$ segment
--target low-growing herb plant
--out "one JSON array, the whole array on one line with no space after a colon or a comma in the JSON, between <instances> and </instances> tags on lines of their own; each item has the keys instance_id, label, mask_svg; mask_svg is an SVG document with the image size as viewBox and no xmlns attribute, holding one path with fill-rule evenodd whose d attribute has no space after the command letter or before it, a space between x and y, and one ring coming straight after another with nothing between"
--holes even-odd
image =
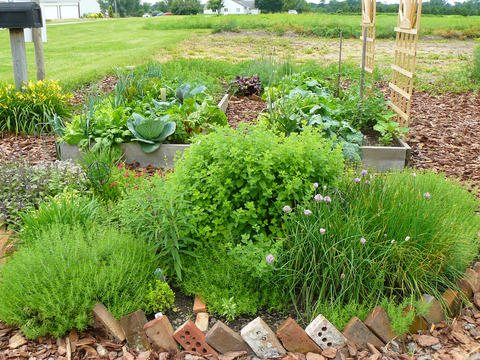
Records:
<instances>
[{"instance_id":1,"label":"low-growing herb plant","mask_svg":"<svg viewBox=\"0 0 480 360\"><path fill-rule=\"evenodd\" d=\"M142 239L104 224L92 223L90 227L60 224L55 224L47 229L41 229L31 237L24 239L25 243L3 267L0 276L0 318L8 324L19 326L25 336L32 339L49 334L58 338L63 336L74 328L80 331L91 325L92 309L98 301L102 302L117 319L143 307L148 284L152 279L157 262L150 246Z\"/></svg>"},{"instance_id":2,"label":"low-growing herb plant","mask_svg":"<svg viewBox=\"0 0 480 360\"><path fill-rule=\"evenodd\" d=\"M148 284L145 297L145 311L148 313L156 313L161 312L163 313L169 309L174 305L175 295L174 293L168 284L161 280L157 279Z\"/></svg>"}]
</instances>

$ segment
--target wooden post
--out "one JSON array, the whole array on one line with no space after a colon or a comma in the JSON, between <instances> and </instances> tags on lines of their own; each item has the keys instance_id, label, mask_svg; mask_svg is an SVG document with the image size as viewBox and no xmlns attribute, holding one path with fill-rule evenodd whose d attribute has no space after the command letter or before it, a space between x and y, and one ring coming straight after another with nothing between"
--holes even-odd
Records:
<instances>
[{"instance_id":1,"label":"wooden post","mask_svg":"<svg viewBox=\"0 0 480 360\"><path fill-rule=\"evenodd\" d=\"M337 82L337 97L339 97L340 89L340 80L341 74L340 76L341 69L342 51L342 31L340 31L340 42L339 59L339 70Z\"/></svg>"},{"instance_id":2,"label":"wooden post","mask_svg":"<svg viewBox=\"0 0 480 360\"><path fill-rule=\"evenodd\" d=\"M13 64L15 84L17 91L21 91L24 83L28 83L28 78L27 63L25 42L24 31L23 29L9 29Z\"/></svg>"},{"instance_id":3,"label":"wooden post","mask_svg":"<svg viewBox=\"0 0 480 360\"><path fill-rule=\"evenodd\" d=\"M45 79L46 75L44 59L43 46L42 32L42 28L32 28L32 35L34 46L35 57L37 77L37 81ZM36 3L40 5L40 0L35 0Z\"/></svg>"},{"instance_id":4,"label":"wooden post","mask_svg":"<svg viewBox=\"0 0 480 360\"><path fill-rule=\"evenodd\" d=\"M162 88L160 89L161 97L162 102L165 102L166 100L166 88Z\"/></svg>"},{"instance_id":5,"label":"wooden post","mask_svg":"<svg viewBox=\"0 0 480 360\"><path fill-rule=\"evenodd\" d=\"M363 98L364 77L365 71L366 51L367 45L367 33L368 29L365 25L364 30L363 42L362 59L361 73L360 90L360 96L362 100Z\"/></svg>"}]
</instances>

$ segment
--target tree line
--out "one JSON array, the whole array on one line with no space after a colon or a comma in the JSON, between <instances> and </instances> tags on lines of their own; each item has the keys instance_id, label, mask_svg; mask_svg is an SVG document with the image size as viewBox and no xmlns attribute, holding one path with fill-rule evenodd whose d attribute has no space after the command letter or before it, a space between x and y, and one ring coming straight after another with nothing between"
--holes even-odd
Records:
<instances>
[{"instance_id":1,"label":"tree line","mask_svg":"<svg viewBox=\"0 0 480 360\"><path fill-rule=\"evenodd\" d=\"M264 13L273 13L284 12L290 10L296 10L300 13L305 12L330 13L350 13L361 14L361 0L347 0L343 1L331 0L327 3L323 0L318 4L309 3L305 0L255 0L255 7L260 9ZM145 3L141 5L140 0L117 0L117 7L118 15L122 17L127 16L141 16L146 13L159 12L170 12L176 15L194 15L203 12L203 5L197 0L168 0L160 1L154 4ZM431 0L428 2L424 2L422 8L422 14L445 15L480 16L480 0L470 0L463 2L456 2L452 5L445 0ZM398 4L385 4L381 2L377 2L377 13L398 13ZM214 11L219 11L224 5L224 0L209 0L205 7ZM107 11L110 6L114 6L114 0L98 0L100 6L103 11Z\"/></svg>"}]
</instances>

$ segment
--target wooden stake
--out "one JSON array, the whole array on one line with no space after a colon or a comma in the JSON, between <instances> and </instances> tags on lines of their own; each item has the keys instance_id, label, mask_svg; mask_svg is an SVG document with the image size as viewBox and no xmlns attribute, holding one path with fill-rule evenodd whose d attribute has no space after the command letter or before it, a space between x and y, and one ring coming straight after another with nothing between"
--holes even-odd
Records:
<instances>
[{"instance_id":1,"label":"wooden stake","mask_svg":"<svg viewBox=\"0 0 480 360\"><path fill-rule=\"evenodd\" d=\"M71 360L71 345L69 337L68 336L65 338L66 344L66 352L67 350L66 356L67 360Z\"/></svg>"},{"instance_id":2,"label":"wooden stake","mask_svg":"<svg viewBox=\"0 0 480 360\"><path fill-rule=\"evenodd\" d=\"M42 36L42 28L32 28L32 35L34 46L35 57L37 77L37 81L45 79L46 75L44 59L43 45ZM40 0L35 0L36 3L40 5Z\"/></svg>"},{"instance_id":3,"label":"wooden stake","mask_svg":"<svg viewBox=\"0 0 480 360\"><path fill-rule=\"evenodd\" d=\"M367 41L367 37L368 27L365 26L364 29L363 43L362 56L361 76L360 87L360 97L362 101L363 99L363 95L364 79L365 69L366 53Z\"/></svg>"},{"instance_id":4,"label":"wooden stake","mask_svg":"<svg viewBox=\"0 0 480 360\"><path fill-rule=\"evenodd\" d=\"M21 91L24 83L28 83L28 76L27 63L25 43L24 33L24 29L9 29L10 33L11 48L13 64L15 84L17 91Z\"/></svg>"},{"instance_id":5,"label":"wooden stake","mask_svg":"<svg viewBox=\"0 0 480 360\"><path fill-rule=\"evenodd\" d=\"M161 98L162 102L165 102L166 100L166 88L161 88L160 90L161 94Z\"/></svg>"},{"instance_id":6,"label":"wooden stake","mask_svg":"<svg viewBox=\"0 0 480 360\"><path fill-rule=\"evenodd\" d=\"M339 59L339 66L337 84L337 97L339 97L340 87L340 80L341 74L340 76L341 70L342 50L342 31L340 31L340 42Z\"/></svg>"}]
</instances>

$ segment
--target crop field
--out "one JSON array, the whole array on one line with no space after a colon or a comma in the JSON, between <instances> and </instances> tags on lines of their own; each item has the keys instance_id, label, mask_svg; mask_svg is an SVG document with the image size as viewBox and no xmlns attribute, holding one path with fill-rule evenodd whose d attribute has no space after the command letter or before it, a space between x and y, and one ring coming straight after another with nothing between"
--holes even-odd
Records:
<instances>
[{"instance_id":1,"label":"crop field","mask_svg":"<svg viewBox=\"0 0 480 360\"><path fill-rule=\"evenodd\" d=\"M71 90L113 73L115 69L144 64L153 60L161 63L178 58L192 58L208 60L204 66L211 66L210 61L216 61L215 72L220 68L225 72L220 76L228 76L228 69L235 65L242 70L242 63L267 59L278 62L285 61L301 66L323 66L338 62L339 46L338 29L344 30L343 62L359 63L361 56L361 41L356 38L360 31L360 15L339 15L309 14L290 17L284 14L245 17L235 16L178 16L151 18L132 18L113 20L84 21L64 24L48 23L48 42L44 44L47 78L58 80L63 87ZM470 34L478 32L480 17L467 17L449 16L437 17L427 16L422 19L422 34L418 49L416 83L427 87L436 81L443 81L446 87L453 82L460 92L471 86L462 74L471 66L473 50L480 42ZM393 31L396 21L396 15L377 15L377 23L376 62L379 76L390 77L389 67L393 60L393 39L391 35L382 36L382 31ZM14 82L8 30L0 30L0 82ZM31 80L35 80L35 62L32 43L27 43L27 58ZM313 31L306 30L320 27L332 30L327 36L315 36ZM231 31L218 31L222 27L232 27Z\"/></svg>"}]
</instances>

